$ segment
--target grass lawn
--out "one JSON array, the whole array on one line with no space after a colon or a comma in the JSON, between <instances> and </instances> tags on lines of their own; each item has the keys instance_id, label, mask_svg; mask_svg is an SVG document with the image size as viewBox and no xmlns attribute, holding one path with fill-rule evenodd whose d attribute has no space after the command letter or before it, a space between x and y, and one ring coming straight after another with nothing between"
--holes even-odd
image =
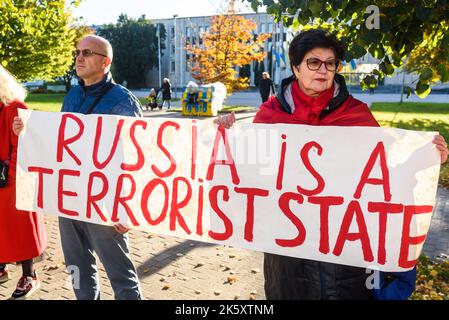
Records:
<instances>
[{"instance_id":1,"label":"grass lawn","mask_svg":"<svg viewBox=\"0 0 449 320\"><path fill-rule=\"evenodd\" d=\"M30 109L42 111L51 111L55 112L60 111L65 94L29 94L26 100L27 105ZM242 106L224 106L222 110L218 113L227 113L233 111L237 113L239 112L252 111L256 109L252 107ZM168 111L171 112L182 112L181 108L173 108ZM145 98L139 98L142 105L148 104ZM173 102L177 99L172 99Z\"/></svg>"},{"instance_id":2,"label":"grass lawn","mask_svg":"<svg viewBox=\"0 0 449 320\"><path fill-rule=\"evenodd\" d=\"M255 111L258 109L257 108L245 106L228 106L224 105L222 109L223 110L218 111L219 114L224 113L228 113L232 112L239 113L251 111ZM182 108L172 108L169 110L166 111L168 112L182 112Z\"/></svg>"},{"instance_id":3,"label":"grass lawn","mask_svg":"<svg viewBox=\"0 0 449 320\"><path fill-rule=\"evenodd\" d=\"M371 109L381 126L423 131L438 131L449 143L449 103L415 103L409 102L401 104L397 103L383 103L373 103ZM440 184L445 187L449 188L449 162L441 167L440 178Z\"/></svg>"},{"instance_id":4,"label":"grass lawn","mask_svg":"<svg viewBox=\"0 0 449 320\"><path fill-rule=\"evenodd\" d=\"M26 104L30 109L42 111L51 111L55 112L60 111L65 94L29 94L26 100Z\"/></svg>"}]
</instances>

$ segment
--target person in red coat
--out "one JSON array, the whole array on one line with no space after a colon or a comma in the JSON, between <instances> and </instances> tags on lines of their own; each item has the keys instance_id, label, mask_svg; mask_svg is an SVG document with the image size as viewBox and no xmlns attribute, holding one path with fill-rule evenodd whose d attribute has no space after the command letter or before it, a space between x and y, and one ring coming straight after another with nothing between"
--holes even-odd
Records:
<instances>
[{"instance_id":1,"label":"person in red coat","mask_svg":"<svg viewBox=\"0 0 449 320\"><path fill-rule=\"evenodd\" d=\"M41 286L33 264L33 258L37 257L43 253L47 242L44 222L42 214L17 210L15 205L16 197L16 169L18 138L12 127L14 117L18 115L18 108L26 109L24 102L26 91L9 72L0 65L0 193L0 283L8 281L11 277L6 263L20 262L22 267L22 276L19 280L16 289L12 294L12 299L26 299Z\"/></svg>"},{"instance_id":2,"label":"person in red coat","mask_svg":"<svg viewBox=\"0 0 449 320\"><path fill-rule=\"evenodd\" d=\"M345 50L335 36L324 30L318 29L311 29L297 34L292 41L289 48L289 56L293 75L282 81L280 91L277 96L273 96L261 106L254 119L254 123L280 123L322 126L379 126L366 104L354 98L349 94L343 77L337 73L341 65ZM366 281L369 274L362 268L265 253L264 262L265 292L267 299L317 299L328 300L369 299L378 298L366 287ZM410 295L414 287L414 277L411 285L401 283L396 286L407 291L387 295L389 299L401 299ZM441 163L448 159L448 147L442 136L436 136L434 140L437 149L441 151ZM228 129L236 120L232 114L217 118L214 122ZM397 282L410 282L410 277L396 277Z\"/></svg>"}]
</instances>

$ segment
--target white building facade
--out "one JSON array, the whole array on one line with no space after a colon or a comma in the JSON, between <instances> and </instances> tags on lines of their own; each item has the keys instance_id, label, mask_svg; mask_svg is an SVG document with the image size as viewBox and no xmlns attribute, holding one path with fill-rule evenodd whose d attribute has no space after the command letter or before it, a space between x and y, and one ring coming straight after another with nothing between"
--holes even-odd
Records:
<instances>
[{"instance_id":1,"label":"white building facade","mask_svg":"<svg viewBox=\"0 0 449 320\"><path fill-rule=\"evenodd\" d=\"M162 53L160 75L157 65L149 74L151 87L159 88L163 78L169 78L173 88L183 89L190 81L194 81L191 71L191 65L186 47L188 44L201 45L201 38L204 33L209 31L212 16L194 17L181 17L176 16L172 18L151 20L155 24L164 24L166 32L165 47ZM282 79L291 75L290 64L288 57L288 47L295 33L292 29L284 27L282 23L276 23L271 15L263 13L238 14L249 20L253 20L257 26L254 34L270 33L271 37L265 44L264 51L268 54L262 63L252 62L250 66L246 68L246 74L250 79L250 86L256 87L263 71L269 72L275 84L279 84ZM359 87L360 77L371 73L374 68L378 68L378 60L368 54L351 64L346 64L343 71L349 86ZM385 86L396 87L398 91L403 82L410 83L418 77L414 75L397 72L391 77L386 77L380 87Z\"/></svg>"},{"instance_id":2,"label":"white building facade","mask_svg":"<svg viewBox=\"0 0 449 320\"><path fill-rule=\"evenodd\" d=\"M191 69L190 57L186 49L186 45L201 45L201 38L204 33L210 31L211 20L212 16L179 18L175 15L173 18L165 19L153 19L152 23L157 24L159 23L164 25L166 30L165 49L162 53L161 64L161 78L169 78L173 87L180 88L184 88L188 82L194 80L192 76ZM264 13L252 13L250 14L238 14L248 20L252 20L256 22L257 28L254 34L270 33L271 37L265 44L264 50L267 54L265 60L259 64L253 62L247 70L251 86L255 86L258 82L255 77L261 77L261 72L264 71L268 72L276 83L281 79L289 75L290 71L288 57L288 44L294 34L286 28L280 23L276 23L271 15ZM156 66L150 73L150 82L153 87L158 87L160 82L158 66Z\"/></svg>"}]
</instances>

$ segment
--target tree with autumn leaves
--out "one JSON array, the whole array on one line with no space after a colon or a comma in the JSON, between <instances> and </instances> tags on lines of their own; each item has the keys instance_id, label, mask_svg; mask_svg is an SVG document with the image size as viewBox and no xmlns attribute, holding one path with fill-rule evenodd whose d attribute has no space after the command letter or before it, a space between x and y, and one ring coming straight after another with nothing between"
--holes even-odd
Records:
<instances>
[{"instance_id":1,"label":"tree with autumn leaves","mask_svg":"<svg viewBox=\"0 0 449 320\"><path fill-rule=\"evenodd\" d=\"M81 0L29 0L25 1L13 0L0 0L0 63L18 78L23 81L37 79L50 80L65 74L73 62L73 42L76 36L76 29L71 26L74 21L70 9L78 4Z\"/></svg>"},{"instance_id":2,"label":"tree with autumn leaves","mask_svg":"<svg viewBox=\"0 0 449 320\"><path fill-rule=\"evenodd\" d=\"M449 34L449 21L444 21L439 24L430 27L429 29L423 37L423 41L413 50L406 61L405 66L406 71L419 73L421 79L435 83L439 81L445 83L449 81L449 40L446 45L442 45L442 38ZM426 89L430 92L430 88Z\"/></svg>"},{"instance_id":3,"label":"tree with autumn leaves","mask_svg":"<svg viewBox=\"0 0 449 320\"><path fill-rule=\"evenodd\" d=\"M239 78L237 69L248 65L253 61L261 61L265 58L266 54L263 50L264 42L271 36L268 34L261 34L255 37L253 33L257 26L254 21L248 20L241 16L230 14L224 14L212 17L210 31L203 34L202 39L202 45L189 45L186 49L193 57L189 60L192 64L192 73L193 77L203 84L218 82L224 83L229 93L247 88L249 84L249 78L245 77Z\"/></svg>"}]
</instances>

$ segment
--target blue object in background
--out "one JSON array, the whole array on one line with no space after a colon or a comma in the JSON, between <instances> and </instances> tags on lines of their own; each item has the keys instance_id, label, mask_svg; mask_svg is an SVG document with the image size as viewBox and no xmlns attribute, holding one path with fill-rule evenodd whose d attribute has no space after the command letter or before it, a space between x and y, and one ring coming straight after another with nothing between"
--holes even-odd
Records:
<instances>
[{"instance_id":1,"label":"blue object in background","mask_svg":"<svg viewBox=\"0 0 449 320\"><path fill-rule=\"evenodd\" d=\"M374 299L379 300L407 300L415 290L416 282L416 265L413 269L405 272L379 272L380 279L379 284L380 284L379 289L373 289L372 292Z\"/></svg>"},{"instance_id":2,"label":"blue object in background","mask_svg":"<svg viewBox=\"0 0 449 320\"><path fill-rule=\"evenodd\" d=\"M356 63L354 59L353 59L350 61L351 67L354 71L357 67Z\"/></svg>"}]
</instances>

